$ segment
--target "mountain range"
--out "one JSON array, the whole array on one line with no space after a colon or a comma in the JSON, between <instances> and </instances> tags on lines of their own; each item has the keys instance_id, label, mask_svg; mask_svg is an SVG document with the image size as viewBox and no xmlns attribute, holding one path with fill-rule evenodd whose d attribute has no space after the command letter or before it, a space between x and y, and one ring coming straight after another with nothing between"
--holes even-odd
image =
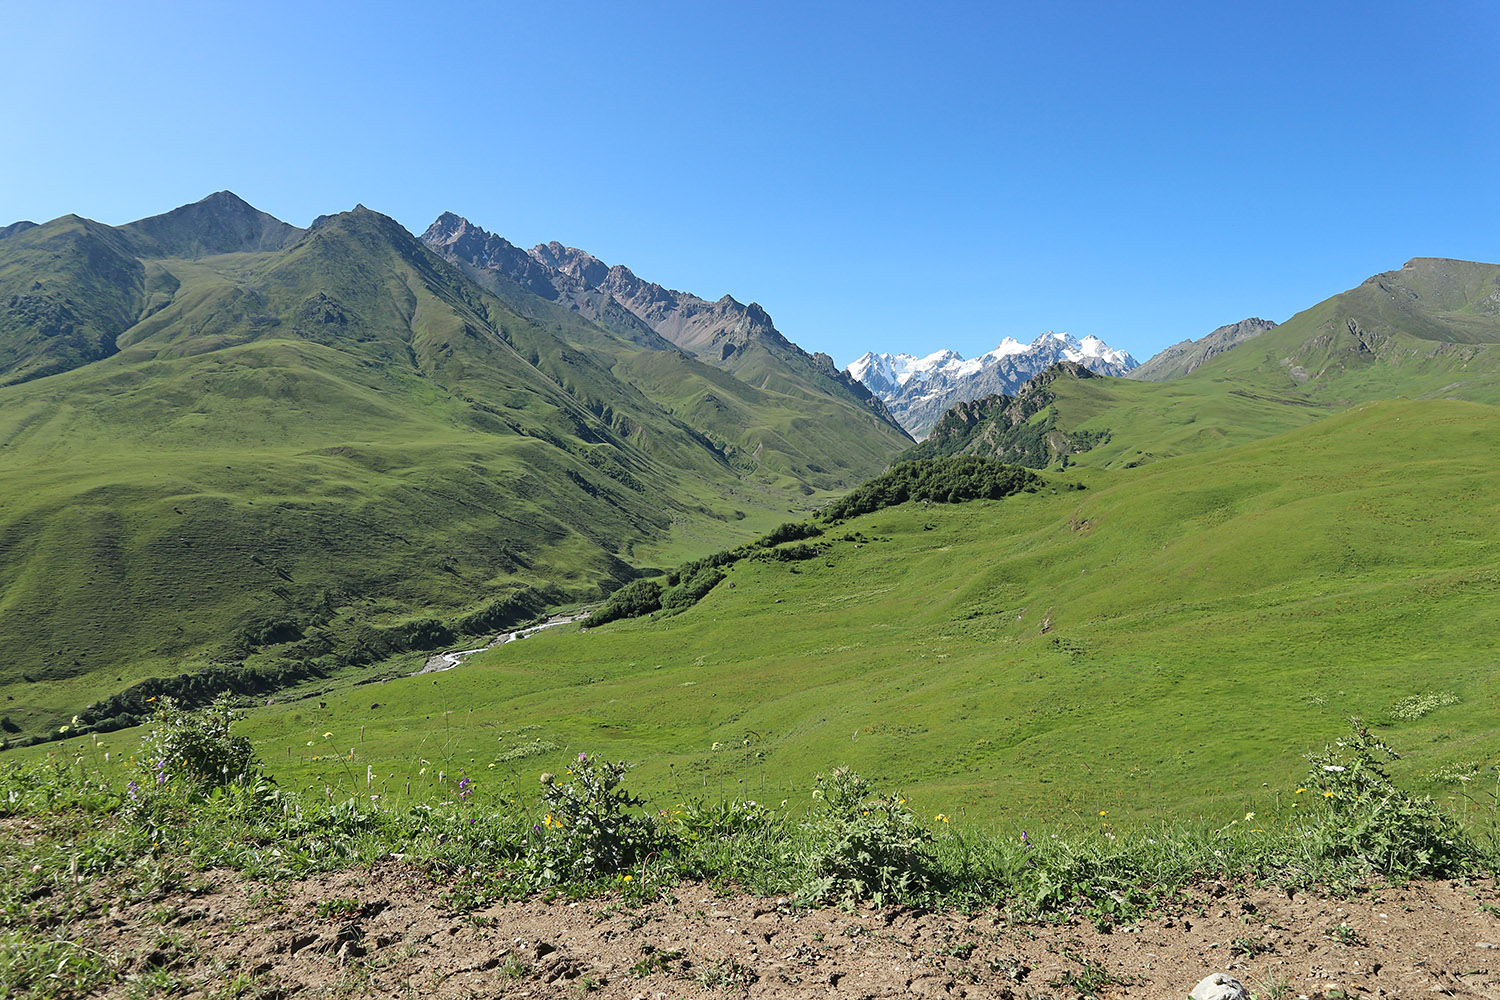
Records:
<instances>
[{"instance_id":1,"label":"mountain range","mask_svg":"<svg viewBox=\"0 0 1500 1000\"><path fill-rule=\"evenodd\" d=\"M1007 336L994 350L968 361L953 350L942 350L923 356L868 352L849 366L847 371L877 395L907 431L917 437L925 437L945 412L954 405L991 395L1015 393L1023 383L1060 361L1072 362L1101 375L1124 376L1139 365L1127 352L1111 348L1097 337L1088 336L1080 340L1069 334L1048 331L1027 345Z\"/></svg>"},{"instance_id":2,"label":"mountain range","mask_svg":"<svg viewBox=\"0 0 1500 1000\"><path fill-rule=\"evenodd\" d=\"M622 268L610 286L688 347L677 346L612 296L567 284L582 252L511 272L435 252L391 219L361 206L292 227L226 193L118 228L75 216L6 228L0 239L0 614L0 684L7 732L36 735L79 713L96 725L144 712L152 678L205 676L242 693L344 670L527 618L548 605L600 596L649 567L750 537L879 471L912 441L861 387L780 336L760 308L675 294L654 311L642 304L663 296L642 282L627 296Z\"/></svg>"}]
</instances>

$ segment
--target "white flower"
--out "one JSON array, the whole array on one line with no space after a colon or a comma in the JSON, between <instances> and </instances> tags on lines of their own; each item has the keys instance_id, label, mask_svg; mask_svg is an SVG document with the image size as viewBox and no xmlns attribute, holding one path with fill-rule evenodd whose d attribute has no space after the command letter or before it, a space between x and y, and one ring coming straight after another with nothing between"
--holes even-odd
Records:
<instances>
[{"instance_id":1,"label":"white flower","mask_svg":"<svg viewBox=\"0 0 1500 1000\"><path fill-rule=\"evenodd\" d=\"M1326 772L1342 772L1347 769L1341 765L1324 765L1322 769Z\"/></svg>"}]
</instances>

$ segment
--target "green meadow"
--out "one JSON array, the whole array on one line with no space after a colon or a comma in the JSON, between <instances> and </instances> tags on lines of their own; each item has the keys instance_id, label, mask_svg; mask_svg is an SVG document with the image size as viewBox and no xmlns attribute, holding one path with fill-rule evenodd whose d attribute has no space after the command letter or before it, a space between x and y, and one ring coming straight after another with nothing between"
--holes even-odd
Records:
<instances>
[{"instance_id":1,"label":"green meadow","mask_svg":"<svg viewBox=\"0 0 1500 1000\"><path fill-rule=\"evenodd\" d=\"M804 803L815 773L848 764L883 788L902 789L921 810L990 823L1138 823L1166 816L1226 820L1254 808L1290 807L1309 752L1340 736L1357 715L1409 752L1396 766L1401 780L1464 808L1465 794L1494 781L1497 759L1495 660L1500 627L1500 523L1485 515L1500 494L1500 412L1485 404L1432 400L1373 403L1262 441L1125 470L1069 469L1036 493L956 505L910 503L825 527L823 555L799 562L740 561L703 601L682 614L547 632L476 655L457 669L339 690L255 711L242 725L280 782L331 797L378 795L392 802L448 796L462 774L497 792L530 794L541 771L560 772L580 750L637 764L631 782L655 803L737 797ZM101 738L122 749L133 737L124 731Z\"/></svg>"}]
</instances>

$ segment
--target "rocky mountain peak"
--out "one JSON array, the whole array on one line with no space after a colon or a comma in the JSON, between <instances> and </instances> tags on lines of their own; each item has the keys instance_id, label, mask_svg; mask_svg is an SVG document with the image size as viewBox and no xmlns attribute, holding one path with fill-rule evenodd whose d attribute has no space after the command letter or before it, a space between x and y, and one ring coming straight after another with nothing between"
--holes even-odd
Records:
<instances>
[{"instance_id":1,"label":"rocky mountain peak","mask_svg":"<svg viewBox=\"0 0 1500 1000\"><path fill-rule=\"evenodd\" d=\"M1098 374L1122 376L1138 364L1127 352L1112 348L1101 339L1092 335L1079 339L1070 334L1048 330L1035 338L1029 346L1007 336L988 353L968 361L955 351L944 349L919 357L905 353L892 354L868 352L846 370L886 403L887 407L908 432L918 437L927 434L946 410L957 403L994 394L1013 395L1027 381L1058 362L1071 363Z\"/></svg>"}]
</instances>

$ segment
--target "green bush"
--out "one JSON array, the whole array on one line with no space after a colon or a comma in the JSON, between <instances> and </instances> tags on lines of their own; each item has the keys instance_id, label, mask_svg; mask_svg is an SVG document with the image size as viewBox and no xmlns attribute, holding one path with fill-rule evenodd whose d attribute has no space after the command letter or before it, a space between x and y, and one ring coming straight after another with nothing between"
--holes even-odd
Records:
<instances>
[{"instance_id":1,"label":"green bush","mask_svg":"<svg viewBox=\"0 0 1500 1000\"><path fill-rule=\"evenodd\" d=\"M818 809L805 826L809 844L802 859L807 877L800 895L810 903L835 903L848 907L866 899L878 906L897 900L907 900L932 886L934 864L927 848L932 838L898 795L876 796L870 783L844 766L826 776L818 774L814 794Z\"/></svg>"},{"instance_id":2,"label":"green bush","mask_svg":"<svg viewBox=\"0 0 1500 1000\"><path fill-rule=\"evenodd\" d=\"M659 610L662 606L663 587L656 579L638 579L623 586L610 595L603 605L588 616L582 624L586 627L596 627L619 619L637 617Z\"/></svg>"},{"instance_id":3,"label":"green bush","mask_svg":"<svg viewBox=\"0 0 1500 1000\"><path fill-rule=\"evenodd\" d=\"M233 712L223 698L199 712L181 709L171 698L163 697L149 729L143 737L138 766L150 786L166 786L176 783L201 791L233 784L250 784L259 777L260 764L248 739L230 734Z\"/></svg>"},{"instance_id":4,"label":"green bush","mask_svg":"<svg viewBox=\"0 0 1500 1000\"><path fill-rule=\"evenodd\" d=\"M651 854L664 848L664 841L651 817L637 812L644 802L620 787L630 766L622 762L610 763L581 752L568 769L565 782L544 774L543 815L537 846L529 858L535 880L547 885L581 881L584 876L604 876L630 872Z\"/></svg>"},{"instance_id":5,"label":"green bush","mask_svg":"<svg viewBox=\"0 0 1500 1000\"><path fill-rule=\"evenodd\" d=\"M822 511L819 516L829 521L840 520L912 501L954 503L980 499L998 499L1023 491L1035 490L1043 481L1036 474L1027 469L976 456L963 456L952 458L934 458L903 462L865 483Z\"/></svg>"},{"instance_id":6,"label":"green bush","mask_svg":"<svg viewBox=\"0 0 1500 1000\"><path fill-rule=\"evenodd\" d=\"M1386 763L1400 756L1378 737L1373 735L1355 718L1350 736L1308 756L1311 766L1309 786L1320 791L1325 808L1309 829L1310 845L1317 855L1332 860L1356 860L1391 879L1447 877L1471 868L1480 854L1471 840L1430 798L1414 798L1399 788L1387 773Z\"/></svg>"},{"instance_id":7,"label":"green bush","mask_svg":"<svg viewBox=\"0 0 1500 1000\"><path fill-rule=\"evenodd\" d=\"M706 568L664 593L661 600L661 609L675 613L686 609L695 604L725 578L725 573L717 568Z\"/></svg>"}]
</instances>

